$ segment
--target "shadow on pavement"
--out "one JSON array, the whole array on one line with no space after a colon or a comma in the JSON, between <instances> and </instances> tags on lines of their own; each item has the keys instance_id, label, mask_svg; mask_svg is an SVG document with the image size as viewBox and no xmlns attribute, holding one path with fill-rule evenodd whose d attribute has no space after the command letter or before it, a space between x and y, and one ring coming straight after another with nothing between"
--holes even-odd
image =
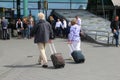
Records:
<instances>
[{"instance_id":1,"label":"shadow on pavement","mask_svg":"<svg viewBox=\"0 0 120 80\"><path fill-rule=\"evenodd\" d=\"M36 68L41 68L41 65L33 64L29 64L31 65L6 65L3 67L14 68L31 68L35 67Z\"/></svg>"}]
</instances>

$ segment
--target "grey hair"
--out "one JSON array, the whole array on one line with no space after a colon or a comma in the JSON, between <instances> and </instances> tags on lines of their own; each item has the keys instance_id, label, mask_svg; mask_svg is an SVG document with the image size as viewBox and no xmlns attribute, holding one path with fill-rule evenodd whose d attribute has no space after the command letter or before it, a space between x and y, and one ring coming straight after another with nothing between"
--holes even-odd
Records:
<instances>
[{"instance_id":1,"label":"grey hair","mask_svg":"<svg viewBox=\"0 0 120 80\"><path fill-rule=\"evenodd\" d=\"M44 13L41 12L39 13L38 14L39 19L45 20L45 16Z\"/></svg>"}]
</instances>

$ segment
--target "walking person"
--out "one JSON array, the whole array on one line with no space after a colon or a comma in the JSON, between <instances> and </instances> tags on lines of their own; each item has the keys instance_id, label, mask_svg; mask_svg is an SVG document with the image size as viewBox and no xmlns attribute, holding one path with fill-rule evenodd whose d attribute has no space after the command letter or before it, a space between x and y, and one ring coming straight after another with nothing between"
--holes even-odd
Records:
<instances>
[{"instance_id":1,"label":"walking person","mask_svg":"<svg viewBox=\"0 0 120 80\"><path fill-rule=\"evenodd\" d=\"M116 47L119 47L119 33L120 27L119 16L116 16L114 20L112 21L110 26L113 34L114 34L114 36L116 43Z\"/></svg>"},{"instance_id":2,"label":"walking person","mask_svg":"<svg viewBox=\"0 0 120 80\"><path fill-rule=\"evenodd\" d=\"M2 32L3 40L6 40L7 38L7 34L8 22L5 18L6 17L2 17L1 25L2 27Z\"/></svg>"},{"instance_id":3,"label":"walking person","mask_svg":"<svg viewBox=\"0 0 120 80\"><path fill-rule=\"evenodd\" d=\"M73 19L71 22L70 32L68 38L68 42L73 49L72 48L73 52L75 50L81 50L81 41L80 37L79 33L80 35L81 26L77 25L77 23L76 19ZM71 51L71 53L72 53L72 52Z\"/></svg>"},{"instance_id":4,"label":"walking person","mask_svg":"<svg viewBox=\"0 0 120 80\"><path fill-rule=\"evenodd\" d=\"M53 34L52 28L50 24L48 23L50 22L45 21L45 15L43 13L39 13L38 16L40 20L39 20L33 28L30 35L33 36L34 36L34 43L36 43L37 44L40 51L40 55L38 60L39 64L42 64L42 67L47 68L48 67L47 62L48 62L47 59L45 51L46 44L49 42L51 42L50 37L51 34Z\"/></svg>"}]
</instances>

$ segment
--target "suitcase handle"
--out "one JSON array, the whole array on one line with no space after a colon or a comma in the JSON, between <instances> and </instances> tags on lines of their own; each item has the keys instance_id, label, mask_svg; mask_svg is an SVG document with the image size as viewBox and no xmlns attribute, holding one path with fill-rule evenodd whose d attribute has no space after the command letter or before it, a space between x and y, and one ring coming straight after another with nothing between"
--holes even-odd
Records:
<instances>
[{"instance_id":1,"label":"suitcase handle","mask_svg":"<svg viewBox=\"0 0 120 80\"><path fill-rule=\"evenodd\" d=\"M74 47L72 44L68 44L68 46L71 52L73 52L75 48Z\"/></svg>"},{"instance_id":2,"label":"suitcase handle","mask_svg":"<svg viewBox=\"0 0 120 80\"><path fill-rule=\"evenodd\" d=\"M51 53L52 54L56 53L58 51L56 51L54 43L50 43L49 45Z\"/></svg>"}]
</instances>

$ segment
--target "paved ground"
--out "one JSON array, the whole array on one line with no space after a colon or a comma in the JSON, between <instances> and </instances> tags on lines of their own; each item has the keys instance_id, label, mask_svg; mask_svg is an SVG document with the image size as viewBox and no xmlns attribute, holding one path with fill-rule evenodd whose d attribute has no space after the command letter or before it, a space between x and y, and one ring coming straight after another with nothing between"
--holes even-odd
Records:
<instances>
[{"instance_id":1,"label":"paved ground","mask_svg":"<svg viewBox=\"0 0 120 80\"><path fill-rule=\"evenodd\" d=\"M86 58L86 62L83 64L73 64L75 63L71 60L67 60L69 57L69 49L66 43L66 40L62 39L58 39L54 40L55 45L57 49L57 51L62 53L65 59L66 64L65 67L66 68L58 69L54 69L51 61L49 55L50 57L50 51L48 45L47 48L47 54L49 61L49 68L45 69L40 66L41 65L36 65L39 53L39 52L36 45L33 42L33 40L26 40L22 39L20 40L14 39L10 39L12 40L8 40L4 41L0 40L0 80L120 80L120 48L117 48L113 46L104 46L91 43L83 42L82 43L82 50Z\"/></svg>"}]
</instances>

